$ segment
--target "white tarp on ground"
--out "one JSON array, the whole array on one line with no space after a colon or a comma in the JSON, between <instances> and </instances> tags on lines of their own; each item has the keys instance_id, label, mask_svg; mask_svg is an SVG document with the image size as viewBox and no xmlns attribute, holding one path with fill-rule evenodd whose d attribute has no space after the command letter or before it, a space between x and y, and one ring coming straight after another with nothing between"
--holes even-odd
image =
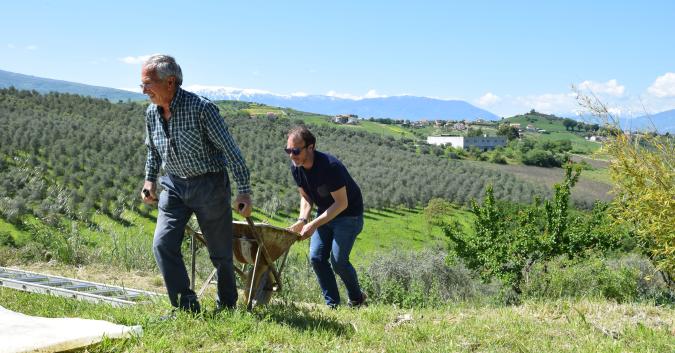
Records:
<instances>
[{"instance_id":1,"label":"white tarp on ground","mask_svg":"<svg viewBox=\"0 0 675 353\"><path fill-rule=\"evenodd\" d=\"M47 318L30 316L8 310L0 306L0 353L19 352L58 352L87 346L101 341L104 336L110 338L124 338L134 335L142 335L141 325L132 327L114 324L106 321L75 318Z\"/></svg>"}]
</instances>

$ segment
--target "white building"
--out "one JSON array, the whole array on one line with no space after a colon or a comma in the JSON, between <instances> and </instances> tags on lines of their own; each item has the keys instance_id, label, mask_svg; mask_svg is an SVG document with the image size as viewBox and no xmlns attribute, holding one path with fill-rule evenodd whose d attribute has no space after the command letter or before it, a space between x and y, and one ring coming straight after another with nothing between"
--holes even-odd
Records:
<instances>
[{"instance_id":1,"label":"white building","mask_svg":"<svg viewBox=\"0 0 675 353\"><path fill-rule=\"evenodd\" d=\"M507 138L504 136L488 136L485 135L481 136L468 137L460 136L427 136L427 144L450 146L467 150L472 147L475 147L483 151L491 150L500 147L506 146Z\"/></svg>"}]
</instances>

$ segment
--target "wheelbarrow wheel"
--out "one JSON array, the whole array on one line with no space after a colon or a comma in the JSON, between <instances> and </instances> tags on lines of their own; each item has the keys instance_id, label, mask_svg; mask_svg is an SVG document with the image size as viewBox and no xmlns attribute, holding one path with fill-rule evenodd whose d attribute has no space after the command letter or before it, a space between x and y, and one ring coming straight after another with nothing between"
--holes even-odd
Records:
<instances>
[{"instance_id":1,"label":"wheelbarrow wheel","mask_svg":"<svg viewBox=\"0 0 675 353\"><path fill-rule=\"evenodd\" d=\"M268 270L263 273L261 277L258 285L254 292L253 301L253 306L265 305L269 303L271 299L273 293L272 286L274 285L272 275L270 270ZM246 299L249 295L249 290L251 283L253 269L247 272L247 278L244 293Z\"/></svg>"}]
</instances>

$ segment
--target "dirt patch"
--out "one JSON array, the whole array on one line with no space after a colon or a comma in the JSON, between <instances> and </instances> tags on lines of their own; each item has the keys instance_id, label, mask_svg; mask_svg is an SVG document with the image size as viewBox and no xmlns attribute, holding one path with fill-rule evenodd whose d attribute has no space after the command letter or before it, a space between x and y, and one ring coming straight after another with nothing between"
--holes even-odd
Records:
<instances>
[{"instance_id":1,"label":"dirt patch","mask_svg":"<svg viewBox=\"0 0 675 353\"><path fill-rule=\"evenodd\" d=\"M564 176L564 170L560 168L546 168L533 166L517 165L497 165L486 163L485 165L506 173L512 174L519 179L538 184L542 184L550 188L555 184L561 182ZM613 198L610 192L612 187L610 184L592 180L586 179L582 176L579 181L573 189L571 197L574 202L590 205L596 200L609 201Z\"/></svg>"},{"instance_id":2,"label":"dirt patch","mask_svg":"<svg viewBox=\"0 0 675 353\"><path fill-rule=\"evenodd\" d=\"M90 265L75 267L51 262L43 263L37 263L7 266L28 271L77 279L105 284L145 290L161 293L165 293L165 289L161 275L158 273L142 271L126 271L108 266L102 265Z\"/></svg>"},{"instance_id":3,"label":"dirt patch","mask_svg":"<svg viewBox=\"0 0 675 353\"><path fill-rule=\"evenodd\" d=\"M596 169L605 169L609 167L610 163L609 161L590 158L586 156L578 155L575 154L570 156L571 160L578 163L579 162L583 161L587 163Z\"/></svg>"}]
</instances>

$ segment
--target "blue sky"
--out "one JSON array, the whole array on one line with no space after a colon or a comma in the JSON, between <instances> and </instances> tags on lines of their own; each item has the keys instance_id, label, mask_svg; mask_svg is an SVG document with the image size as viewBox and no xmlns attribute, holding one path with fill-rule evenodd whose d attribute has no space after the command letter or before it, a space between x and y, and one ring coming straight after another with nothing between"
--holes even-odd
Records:
<instances>
[{"instance_id":1,"label":"blue sky","mask_svg":"<svg viewBox=\"0 0 675 353\"><path fill-rule=\"evenodd\" d=\"M156 1L19 1L3 2L0 18L0 69L20 73L110 87L134 89L140 80L140 59L152 53L174 54L184 71L184 86L204 85L264 90L279 94L322 94L357 98L405 94L466 101L505 117L532 109L550 113L569 114L576 109L571 84L596 93L624 116L675 109L675 20L675 1L422 1L241 1L196 1L192 2Z\"/></svg>"}]
</instances>

